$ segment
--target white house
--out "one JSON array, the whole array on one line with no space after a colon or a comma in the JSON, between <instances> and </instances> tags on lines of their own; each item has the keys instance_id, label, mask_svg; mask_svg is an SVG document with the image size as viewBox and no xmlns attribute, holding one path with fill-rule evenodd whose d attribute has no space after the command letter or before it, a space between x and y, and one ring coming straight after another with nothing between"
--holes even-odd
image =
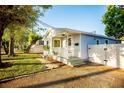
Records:
<instances>
[{"instance_id":1,"label":"white house","mask_svg":"<svg viewBox=\"0 0 124 93\"><path fill-rule=\"evenodd\" d=\"M84 62L82 61L88 61L88 45L101 44L116 44L121 42L118 40L116 40L112 38L101 35L99 35L92 33L76 30L65 28L58 28L52 29L50 28L46 33L43 39L44 40L44 44L49 46L50 47L49 54L50 55L52 55L55 60L59 61L72 66L79 65L83 64Z\"/></svg>"}]
</instances>

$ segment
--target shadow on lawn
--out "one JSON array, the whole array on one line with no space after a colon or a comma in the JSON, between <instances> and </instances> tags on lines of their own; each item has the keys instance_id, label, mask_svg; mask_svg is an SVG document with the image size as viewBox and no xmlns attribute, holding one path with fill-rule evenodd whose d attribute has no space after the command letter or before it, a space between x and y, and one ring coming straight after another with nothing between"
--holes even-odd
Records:
<instances>
[{"instance_id":1,"label":"shadow on lawn","mask_svg":"<svg viewBox=\"0 0 124 93\"><path fill-rule=\"evenodd\" d=\"M40 63L36 62L38 63L15 63L12 65L43 65L50 64L48 65L53 64L55 64L60 66L64 66L64 64L59 62L53 63L42 63L38 62Z\"/></svg>"},{"instance_id":2,"label":"shadow on lawn","mask_svg":"<svg viewBox=\"0 0 124 93\"><path fill-rule=\"evenodd\" d=\"M7 68L13 66L13 64L9 62L4 62L6 63L2 63L0 66L0 70L2 68Z\"/></svg>"},{"instance_id":3,"label":"shadow on lawn","mask_svg":"<svg viewBox=\"0 0 124 93\"><path fill-rule=\"evenodd\" d=\"M27 59L31 59L38 58L42 58L40 57L33 57L29 58L31 57L27 58L21 57L23 58L19 57L21 58L16 57L18 58L5 58L1 59L4 61L5 60L16 60Z\"/></svg>"},{"instance_id":4,"label":"shadow on lawn","mask_svg":"<svg viewBox=\"0 0 124 93\"><path fill-rule=\"evenodd\" d=\"M42 63L15 63L12 65L42 65Z\"/></svg>"},{"instance_id":5,"label":"shadow on lawn","mask_svg":"<svg viewBox=\"0 0 124 93\"><path fill-rule=\"evenodd\" d=\"M94 72L82 75L78 76L71 77L59 80L48 82L43 83L34 85L26 86L22 87L25 88L33 88L46 87L53 85L64 83L69 82L76 80L79 80L80 78L84 78L88 77L102 74L112 71L118 70L118 68L112 68L114 69L110 69L102 71Z\"/></svg>"},{"instance_id":6,"label":"shadow on lawn","mask_svg":"<svg viewBox=\"0 0 124 93\"><path fill-rule=\"evenodd\" d=\"M2 66L0 66L0 72L8 72L19 71L14 69L15 70L8 70L2 68L7 68L18 65L21 66L22 65L26 66L24 65L42 65L42 63L14 63L10 62L9 62L2 63ZM4 70L1 70L2 69Z\"/></svg>"}]
</instances>

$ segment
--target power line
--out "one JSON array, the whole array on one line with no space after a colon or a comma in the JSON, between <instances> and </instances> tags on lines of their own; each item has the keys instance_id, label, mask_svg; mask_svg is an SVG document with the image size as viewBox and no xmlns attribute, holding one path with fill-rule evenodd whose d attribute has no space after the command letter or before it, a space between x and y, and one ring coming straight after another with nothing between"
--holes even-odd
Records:
<instances>
[{"instance_id":1,"label":"power line","mask_svg":"<svg viewBox=\"0 0 124 93\"><path fill-rule=\"evenodd\" d=\"M38 20L39 23L45 26L55 29L57 27L54 27L40 20Z\"/></svg>"}]
</instances>

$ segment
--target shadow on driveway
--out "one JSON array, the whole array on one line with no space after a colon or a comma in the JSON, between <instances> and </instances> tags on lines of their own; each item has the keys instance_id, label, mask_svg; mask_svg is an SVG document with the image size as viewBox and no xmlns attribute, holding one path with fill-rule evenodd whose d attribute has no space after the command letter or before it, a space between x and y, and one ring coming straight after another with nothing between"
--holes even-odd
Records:
<instances>
[{"instance_id":1,"label":"shadow on driveway","mask_svg":"<svg viewBox=\"0 0 124 93\"><path fill-rule=\"evenodd\" d=\"M77 80L81 78L86 78L86 77L99 75L109 72L114 71L119 69L117 68L112 68L114 69L110 69L102 71L94 72L86 74L85 74L78 76L71 77L59 80L48 82L43 83L39 84L32 85L28 86L24 86L23 88L33 88L46 87L53 85L64 83L72 81Z\"/></svg>"}]
</instances>

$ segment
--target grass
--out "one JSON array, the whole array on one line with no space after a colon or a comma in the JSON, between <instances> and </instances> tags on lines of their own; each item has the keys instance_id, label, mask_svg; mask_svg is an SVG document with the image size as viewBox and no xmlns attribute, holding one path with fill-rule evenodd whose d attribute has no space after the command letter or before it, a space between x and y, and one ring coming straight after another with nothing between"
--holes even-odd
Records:
<instances>
[{"instance_id":1,"label":"grass","mask_svg":"<svg viewBox=\"0 0 124 93\"><path fill-rule=\"evenodd\" d=\"M0 68L0 79L4 79L5 78L18 76L23 75L30 75L28 74L39 72L43 70L45 66L43 64L42 65L38 59L37 61L37 58L41 58L41 54L26 54L21 52L20 54L20 52L16 54L17 55L13 57L9 57L6 55L2 55L2 59L3 63L7 62L12 63L12 66L5 68Z\"/></svg>"}]
</instances>

